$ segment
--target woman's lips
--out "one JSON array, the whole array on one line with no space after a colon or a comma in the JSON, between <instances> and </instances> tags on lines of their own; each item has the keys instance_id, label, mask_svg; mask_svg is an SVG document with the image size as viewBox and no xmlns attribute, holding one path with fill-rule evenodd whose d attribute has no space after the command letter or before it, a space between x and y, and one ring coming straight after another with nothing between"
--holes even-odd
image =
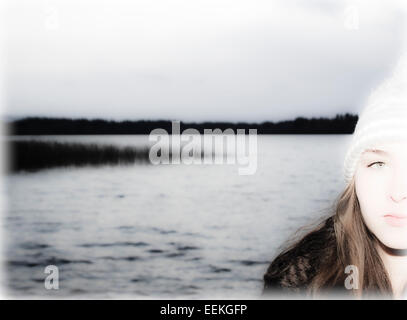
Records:
<instances>
[{"instance_id":1,"label":"woman's lips","mask_svg":"<svg viewBox=\"0 0 407 320\"><path fill-rule=\"evenodd\" d=\"M388 214L384 216L385 220L390 226L397 227L402 227L407 225L407 217L406 215L392 214Z\"/></svg>"}]
</instances>

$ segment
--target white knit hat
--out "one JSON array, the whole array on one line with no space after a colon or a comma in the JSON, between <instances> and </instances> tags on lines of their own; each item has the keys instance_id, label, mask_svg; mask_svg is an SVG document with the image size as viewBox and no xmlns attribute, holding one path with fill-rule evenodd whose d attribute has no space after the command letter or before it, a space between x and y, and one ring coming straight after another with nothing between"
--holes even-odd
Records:
<instances>
[{"instance_id":1,"label":"white knit hat","mask_svg":"<svg viewBox=\"0 0 407 320\"><path fill-rule=\"evenodd\" d=\"M356 170L361 154L367 149L373 148L377 145L381 143L393 141L399 141L402 139L407 139L407 54L404 54L398 62L392 75L371 94L363 111L360 116L347 153L345 158L344 169L345 183L349 183L352 179Z\"/></svg>"}]
</instances>

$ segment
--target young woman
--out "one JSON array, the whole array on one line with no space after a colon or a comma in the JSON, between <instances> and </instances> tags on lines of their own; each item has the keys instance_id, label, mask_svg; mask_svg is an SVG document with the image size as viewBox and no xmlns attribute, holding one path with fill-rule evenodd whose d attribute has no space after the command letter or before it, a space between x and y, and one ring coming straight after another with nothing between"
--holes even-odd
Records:
<instances>
[{"instance_id":1,"label":"young woman","mask_svg":"<svg viewBox=\"0 0 407 320\"><path fill-rule=\"evenodd\" d=\"M359 119L347 154L344 168L346 188L335 203L334 212L317 227L277 256L270 265L264 277L264 293L274 293L290 292L304 293L311 297L326 297L326 293L343 294L347 297L379 297L400 299L407 298L407 85L407 59L405 55L400 61L391 77L371 95L365 108Z\"/></svg>"}]
</instances>

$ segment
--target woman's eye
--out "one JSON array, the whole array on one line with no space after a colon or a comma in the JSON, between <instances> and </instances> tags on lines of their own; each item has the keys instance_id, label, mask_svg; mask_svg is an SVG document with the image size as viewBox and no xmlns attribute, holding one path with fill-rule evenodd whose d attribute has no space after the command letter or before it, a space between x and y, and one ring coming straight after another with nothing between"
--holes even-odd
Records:
<instances>
[{"instance_id":1,"label":"woman's eye","mask_svg":"<svg viewBox=\"0 0 407 320\"><path fill-rule=\"evenodd\" d=\"M383 162L375 162L371 164L367 167L371 168L369 167L377 168L381 168L386 164Z\"/></svg>"}]
</instances>

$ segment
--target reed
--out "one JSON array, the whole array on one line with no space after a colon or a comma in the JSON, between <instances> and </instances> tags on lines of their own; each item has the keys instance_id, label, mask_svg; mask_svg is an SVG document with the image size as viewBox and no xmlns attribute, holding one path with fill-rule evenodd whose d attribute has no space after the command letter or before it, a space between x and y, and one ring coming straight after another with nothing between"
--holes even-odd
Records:
<instances>
[{"instance_id":1,"label":"reed","mask_svg":"<svg viewBox=\"0 0 407 320\"><path fill-rule=\"evenodd\" d=\"M12 172L23 171L35 171L40 169L56 167L83 166L90 165L94 166L101 165L130 165L136 163L142 163L149 164L149 147L119 147L111 145L86 144L78 143L66 143L51 141L41 141L27 140L25 141L11 141L7 142L8 154L9 154L8 163L8 171Z\"/></svg>"}]
</instances>

